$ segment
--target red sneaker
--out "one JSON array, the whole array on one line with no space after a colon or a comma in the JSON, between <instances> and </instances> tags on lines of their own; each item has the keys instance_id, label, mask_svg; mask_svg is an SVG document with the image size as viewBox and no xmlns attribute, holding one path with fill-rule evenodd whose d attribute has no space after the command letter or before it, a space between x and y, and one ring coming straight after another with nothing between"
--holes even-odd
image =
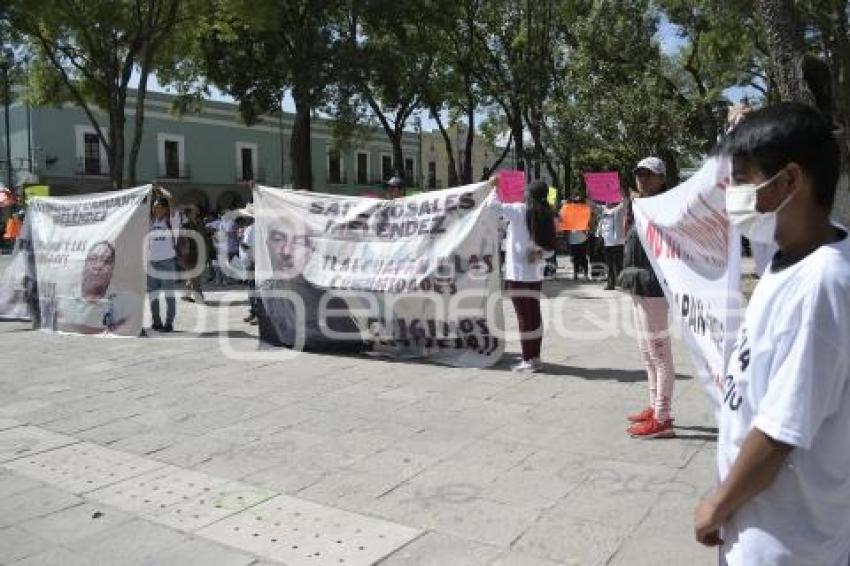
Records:
<instances>
[{"instance_id":1,"label":"red sneaker","mask_svg":"<svg viewBox=\"0 0 850 566\"><path fill-rule=\"evenodd\" d=\"M665 438L673 438L675 434L672 424L672 418L663 422L656 420L653 415L649 420L636 423L629 427L626 431L634 438L646 439Z\"/></svg>"},{"instance_id":2,"label":"red sneaker","mask_svg":"<svg viewBox=\"0 0 850 566\"><path fill-rule=\"evenodd\" d=\"M646 407L645 409L638 413L626 416L627 420L633 423L637 423L645 421L650 419L654 417L654 409L651 407Z\"/></svg>"}]
</instances>

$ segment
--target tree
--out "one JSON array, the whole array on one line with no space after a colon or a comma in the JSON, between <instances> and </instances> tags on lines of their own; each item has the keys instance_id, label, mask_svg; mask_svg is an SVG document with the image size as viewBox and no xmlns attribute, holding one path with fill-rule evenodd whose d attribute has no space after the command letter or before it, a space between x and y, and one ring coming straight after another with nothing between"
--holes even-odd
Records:
<instances>
[{"instance_id":1,"label":"tree","mask_svg":"<svg viewBox=\"0 0 850 566\"><path fill-rule=\"evenodd\" d=\"M37 3L26 0L11 0L11 24L26 40L42 81L30 81L31 98L42 103L62 101L58 97L63 91L84 111L105 149L113 188L124 187L126 105L133 70L140 70L140 79L137 91L133 136L130 149L128 174L131 184L136 184L136 165L141 144L147 81L157 62L159 54L166 49L175 29L186 24L192 13L187 0L94 0L82 3L65 0L46 0ZM108 119L106 131L95 113L97 107L106 112ZM65 89L54 90L59 82Z\"/></svg>"},{"instance_id":2,"label":"tree","mask_svg":"<svg viewBox=\"0 0 850 566\"><path fill-rule=\"evenodd\" d=\"M803 102L816 106L835 122L842 155L842 182L837 197L836 214L845 221L850 221L850 119L850 37L848 23L850 6L846 0L817 0L797 5L789 0L757 0L767 39L772 76L781 99Z\"/></svg>"},{"instance_id":3,"label":"tree","mask_svg":"<svg viewBox=\"0 0 850 566\"><path fill-rule=\"evenodd\" d=\"M311 123L313 113L328 100L330 86L334 79L334 65L339 35L337 26L341 22L343 3L338 0L300 0L283 3L273 0L219 0L196 34L196 54L188 59L187 72L172 78L183 93L198 92L198 78L203 88L208 82L237 99L244 122L255 123L263 113L281 112L285 92L291 93L295 106L295 118L291 134L290 155L293 169L292 178L295 187L309 190L313 188L311 144Z\"/></svg>"},{"instance_id":4,"label":"tree","mask_svg":"<svg viewBox=\"0 0 850 566\"><path fill-rule=\"evenodd\" d=\"M402 140L406 124L420 108L434 69L438 44L437 31L445 28L451 3L447 0L410 0L403 2L392 0L350 0L347 15L347 25L344 31L345 47L338 70L341 79L352 91L357 99L349 102L346 108L365 108L383 129L392 146L393 173L397 176L405 178Z\"/></svg>"}]
</instances>

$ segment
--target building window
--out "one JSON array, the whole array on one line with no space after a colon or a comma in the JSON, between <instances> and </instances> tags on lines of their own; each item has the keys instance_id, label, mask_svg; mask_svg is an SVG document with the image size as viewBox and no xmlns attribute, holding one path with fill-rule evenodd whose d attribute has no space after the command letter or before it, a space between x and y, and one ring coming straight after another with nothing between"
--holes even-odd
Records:
<instances>
[{"instance_id":1,"label":"building window","mask_svg":"<svg viewBox=\"0 0 850 566\"><path fill-rule=\"evenodd\" d=\"M258 149L257 144L241 142L236 142L236 177L238 182L263 181L257 178L258 167Z\"/></svg>"},{"instance_id":2,"label":"building window","mask_svg":"<svg viewBox=\"0 0 850 566\"><path fill-rule=\"evenodd\" d=\"M249 180L253 180L254 176L253 167L253 153L250 148L241 148L242 162L242 179L247 181Z\"/></svg>"},{"instance_id":3,"label":"building window","mask_svg":"<svg viewBox=\"0 0 850 566\"><path fill-rule=\"evenodd\" d=\"M90 175L101 175L100 162L101 164L100 143L99 136L95 133L84 133L84 173Z\"/></svg>"},{"instance_id":4,"label":"building window","mask_svg":"<svg viewBox=\"0 0 850 566\"><path fill-rule=\"evenodd\" d=\"M88 125L74 125L75 134L77 166L76 170L78 175L107 175L109 171L109 167L106 152L100 140L100 137L95 129ZM104 137L108 137L108 130L102 128L101 131Z\"/></svg>"},{"instance_id":5,"label":"building window","mask_svg":"<svg viewBox=\"0 0 850 566\"><path fill-rule=\"evenodd\" d=\"M414 174L414 158L405 158L404 163L405 174L406 180L410 183L415 183L416 181Z\"/></svg>"},{"instance_id":6,"label":"building window","mask_svg":"<svg viewBox=\"0 0 850 566\"><path fill-rule=\"evenodd\" d=\"M175 179L180 178L180 168L179 145L176 141L169 140L164 142L165 177Z\"/></svg>"},{"instance_id":7,"label":"building window","mask_svg":"<svg viewBox=\"0 0 850 566\"><path fill-rule=\"evenodd\" d=\"M328 183L335 184L339 184L343 182L342 165L342 159L340 153L335 150L328 151Z\"/></svg>"},{"instance_id":8,"label":"building window","mask_svg":"<svg viewBox=\"0 0 850 566\"><path fill-rule=\"evenodd\" d=\"M382 157L382 165L381 169L382 173L382 180L385 182L389 180L393 175L393 168L392 157L391 155L383 154Z\"/></svg>"},{"instance_id":9,"label":"building window","mask_svg":"<svg viewBox=\"0 0 850 566\"><path fill-rule=\"evenodd\" d=\"M356 175L358 184L369 184L369 157L368 153L362 152L357 152L357 170Z\"/></svg>"},{"instance_id":10,"label":"building window","mask_svg":"<svg viewBox=\"0 0 850 566\"><path fill-rule=\"evenodd\" d=\"M158 142L157 155L159 164L158 173L158 177L169 179L183 179L188 177L188 168L185 158L184 136L180 135L165 134L158 134Z\"/></svg>"},{"instance_id":11,"label":"building window","mask_svg":"<svg viewBox=\"0 0 850 566\"><path fill-rule=\"evenodd\" d=\"M428 189L436 189L436 162L430 161L428 164Z\"/></svg>"}]
</instances>

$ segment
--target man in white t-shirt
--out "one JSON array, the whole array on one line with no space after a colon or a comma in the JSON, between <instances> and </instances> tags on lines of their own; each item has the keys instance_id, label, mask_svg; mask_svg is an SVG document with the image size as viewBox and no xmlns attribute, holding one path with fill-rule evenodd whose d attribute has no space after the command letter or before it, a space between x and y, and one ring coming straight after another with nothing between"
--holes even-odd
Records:
<instances>
[{"instance_id":1,"label":"man in white t-shirt","mask_svg":"<svg viewBox=\"0 0 850 566\"><path fill-rule=\"evenodd\" d=\"M174 294L178 277L177 254L176 244L181 221L179 214L175 209L172 196L165 190L160 188L156 191L162 195L155 198L151 210L147 283L147 287L152 317L152 330L164 332L172 332L174 319L176 314L176 302ZM159 297L161 291L165 295L166 309L166 319L163 325L159 305Z\"/></svg>"},{"instance_id":2,"label":"man in white t-shirt","mask_svg":"<svg viewBox=\"0 0 850 566\"><path fill-rule=\"evenodd\" d=\"M623 265L624 248L626 237L626 221L627 205L625 200L618 203L609 203L598 209L599 216L598 231L597 235L603 239L607 269L606 290L614 290L616 282Z\"/></svg>"},{"instance_id":3,"label":"man in white t-shirt","mask_svg":"<svg viewBox=\"0 0 850 566\"><path fill-rule=\"evenodd\" d=\"M831 223L830 218L839 172L839 149L828 122L815 109L799 104L787 103L759 110L742 121L725 142L724 149L733 159L733 186L727 187L727 214L748 238L772 233L779 248L752 295L725 377L719 423L718 461L720 485L702 501L695 511L695 533L699 543L721 546L721 562L732 565L794 565L847 566L850 561L850 240L846 230Z\"/></svg>"}]
</instances>

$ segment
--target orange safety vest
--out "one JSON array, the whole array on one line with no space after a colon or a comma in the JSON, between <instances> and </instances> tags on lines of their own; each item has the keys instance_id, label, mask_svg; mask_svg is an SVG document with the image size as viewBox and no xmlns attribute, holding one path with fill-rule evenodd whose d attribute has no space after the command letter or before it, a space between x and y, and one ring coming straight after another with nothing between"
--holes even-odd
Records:
<instances>
[{"instance_id":1,"label":"orange safety vest","mask_svg":"<svg viewBox=\"0 0 850 566\"><path fill-rule=\"evenodd\" d=\"M3 238L7 240L15 240L20 235L22 228L22 221L18 218L13 216L8 219L6 223L5 232Z\"/></svg>"}]
</instances>

